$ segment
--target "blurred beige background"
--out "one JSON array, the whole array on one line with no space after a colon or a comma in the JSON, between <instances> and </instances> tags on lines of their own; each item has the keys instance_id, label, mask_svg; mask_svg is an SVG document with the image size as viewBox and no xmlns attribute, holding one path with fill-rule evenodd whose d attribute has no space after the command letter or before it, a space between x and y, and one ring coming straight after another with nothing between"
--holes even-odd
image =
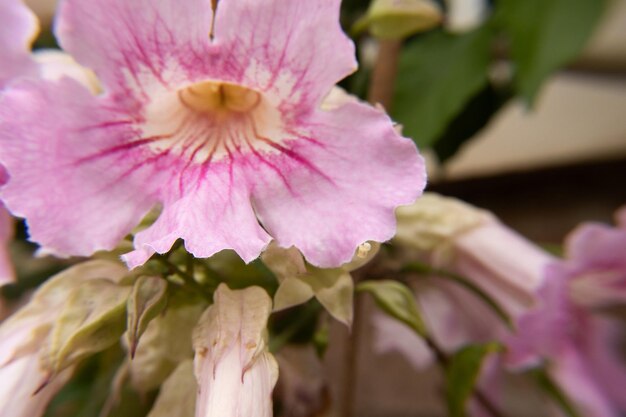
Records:
<instances>
[{"instance_id":1,"label":"blurred beige background","mask_svg":"<svg viewBox=\"0 0 626 417\"><path fill-rule=\"evenodd\" d=\"M626 158L626 0L614 0L601 26L591 41L582 57L571 69L555 76L542 90L535 108L530 110L520 103L510 103L474 141L451 160L437 179L457 179L539 168L550 166L607 159Z\"/></svg>"}]
</instances>

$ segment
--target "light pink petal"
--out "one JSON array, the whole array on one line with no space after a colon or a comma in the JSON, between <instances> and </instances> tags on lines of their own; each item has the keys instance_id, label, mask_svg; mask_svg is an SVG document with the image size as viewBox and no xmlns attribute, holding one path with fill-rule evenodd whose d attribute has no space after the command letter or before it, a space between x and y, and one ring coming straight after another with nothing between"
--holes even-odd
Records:
<instances>
[{"instance_id":1,"label":"light pink petal","mask_svg":"<svg viewBox=\"0 0 626 417\"><path fill-rule=\"evenodd\" d=\"M39 359L37 355L28 355L5 366L0 369L0 413L0 417L39 417L43 415L48 404L70 378L72 370L66 370L52 380L48 385L35 395L34 394L48 375L39 368Z\"/></svg>"},{"instance_id":2,"label":"light pink petal","mask_svg":"<svg viewBox=\"0 0 626 417\"><path fill-rule=\"evenodd\" d=\"M309 110L320 104L321 100L337 82L356 70L354 46L342 31L339 22L340 0L294 1L254 0L225 0L218 3L215 26L215 44L230 53L226 74L232 80L277 97L290 106L307 105Z\"/></svg>"},{"instance_id":3,"label":"light pink petal","mask_svg":"<svg viewBox=\"0 0 626 417\"><path fill-rule=\"evenodd\" d=\"M318 112L298 126L304 126L296 133L299 139L288 142L264 164L248 174L257 178L252 194L254 206L260 221L281 247L296 246L312 264L322 267L334 267L350 261L358 245L369 240L386 241L395 233L395 208L400 205L412 203L421 193L425 185L425 164L412 142L396 133L388 117L379 111L359 103L349 103L340 108L329 112Z\"/></svg>"},{"instance_id":4,"label":"light pink petal","mask_svg":"<svg viewBox=\"0 0 626 417\"><path fill-rule=\"evenodd\" d=\"M519 368L535 365L540 361L540 357L558 357L561 351L572 342L568 331L577 327L568 295L567 280L564 275L561 263L553 263L546 268L546 278L544 284L539 290L537 295L538 301L536 306L518 319L515 334L507 339L507 361L512 367Z\"/></svg>"},{"instance_id":5,"label":"light pink petal","mask_svg":"<svg viewBox=\"0 0 626 417\"><path fill-rule=\"evenodd\" d=\"M374 351L378 354L384 354L392 352L396 352L402 355L416 370L421 371L433 364L434 358L432 353L421 337L418 336L414 331L404 324L395 319L377 312L372 315L372 322L374 333L373 339L374 347Z\"/></svg>"},{"instance_id":6,"label":"light pink petal","mask_svg":"<svg viewBox=\"0 0 626 417\"><path fill-rule=\"evenodd\" d=\"M536 291L543 281L544 269L554 259L545 252L505 226L495 220L475 228L459 236L453 243L456 250L454 262L454 270L461 275L470 279L489 294L495 301L514 317L526 311L534 301Z\"/></svg>"},{"instance_id":7,"label":"light pink petal","mask_svg":"<svg viewBox=\"0 0 626 417\"><path fill-rule=\"evenodd\" d=\"M566 250L567 258L583 268L613 268L618 267L626 272L626 230L595 223L588 223L580 226L573 231L568 237L566 243Z\"/></svg>"},{"instance_id":8,"label":"light pink petal","mask_svg":"<svg viewBox=\"0 0 626 417\"><path fill-rule=\"evenodd\" d=\"M185 0L184 4L177 0L100 0L96 1L66 0L61 4L56 32L62 46L81 64L94 70L103 83L105 89L123 99L125 95L138 99L147 99L151 89L178 83L195 77L212 78L210 71L212 59L207 49L209 44L209 33L212 17L211 0Z\"/></svg>"},{"instance_id":9,"label":"light pink petal","mask_svg":"<svg viewBox=\"0 0 626 417\"><path fill-rule=\"evenodd\" d=\"M168 251L177 238L185 239L185 248L196 257L208 257L224 249L233 249L247 262L254 260L270 241L270 237L259 225L251 205L247 183L240 173L238 166L243 161L232 160L213 164L205 171L199 168L201 178L191 178L192 174L186 177L190 182L197 181L197 185L186 191L182 198L165 205L163 212L155 224L148 229L136 235L135 244L137 250L125 256L130 268L142 264L155 252L163 253ZM172 188L177 189L177 183Z\"/></svg>"},{"instance_id":10,"label":"light pink petal","mask_svg":"<svg viewBox=\"0 0 626 417\"><path fill-rule=\"evenodd\" d=\"M149 188L151 181L159 182L159 166L145 164L145 156L129 142L136 134L127 119L129 115L118 113L115 108L104 100L100 103L83 87L67 77L58 83L26 82L8 91L0 100L0 161L12 175L9 183L2 188L0 196L15 215L27 218L31 238L55 254L89 255L99 249L112 249L140 220L156 201Z\"/></svg>"},{"instance_id":11,"label":"light pink petal","mask_svg":"<svg viewBox=\"0 0 626 417\"><path fill-rule=\"evenodd\" d=\"M30 44L38 30L38 24L35 15L25 6L21 0L0 0L0 88L14 77L28 75L32 75L36 73L36 67L30 56Z\"/></svg>"},{"instance_id":12,"label":"light pink petal","mask_svg":"<svg viewBox=\"0 0 626 417\"><path fill-rule=\"evenodd\" d=\"M588 330L583 336L586 345L584 353L584 357L588 362L590 370L604 395L610 400L614 408L626 413L626 397L623 392L626 385L626 364L620 352L621 342L624 335L624 328L622 322L604 318L593 318Z\"/></svg>"},{"instance_id":13,"label":"light pink petal","mask_svg":"<svg viewBox=\"0 0 626 417\"><path fill-rule=\"evenodd\" d=\"M551 374L557 384L572 401L575 407L580 410L580 414L586 417L619 417L620 414L615 410L607 399L602 389L593 378L592 372L585 360L575 349L569 349L561 353L554 364Z\"/></svg>"}]
</instances>

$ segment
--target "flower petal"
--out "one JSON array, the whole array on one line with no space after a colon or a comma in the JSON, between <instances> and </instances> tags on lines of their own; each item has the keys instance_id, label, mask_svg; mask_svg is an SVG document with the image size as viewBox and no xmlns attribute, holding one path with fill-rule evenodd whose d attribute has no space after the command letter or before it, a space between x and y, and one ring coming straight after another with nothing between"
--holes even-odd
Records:
<instances>
[{"instance_id":1,"label":"flower petal","mask_svg":"<svg viewBox=\"0 0 626 417\"><path fill-rule=\"evenodd\" d=\"M600 268L615 268L619 267L626 270L626 230L596 223L585 223L575 229L566 239L566 250L567 258L583 269Z\"/></svg>"},{"instance_id":2,"label":"flower petal","mask_svg":"<svg viewBox=\"0 0 626 417\"><path fill-rule=\"evenodd\" d=\"M259 225L251 205L247 182L239 173L235 161L214 164L204 173L204 177L198 180L197 185L186 191L183 197L175 201L166 202L162 213L157 222L148 229L137 234L135 240L135 251L125 256L129 266L133 267L143 264L154 252L163 253L167 252L178 238L184 239L186 249L196 257L209 257L224 249L233 249L247 262L254 260L269 243L270 237Z\"/></svg>"},{"instance_id":3,"label":"flower petal","mask_svg":"<svg viewBox=\"0 0 626 417\"><path fill-rule=\"evenodd\" d=\"M12 77L33 74L36 72L36 67L30 56L30 45L38 30L38 23L34 14L19 0L0 0L0 61L3 63L0 66L0 87L9 81Z\"/></svg>"},{"instance_id":4,"label":"flower petal","mask_svg":"<svg viewBox=\"0 0 626 417\"><path fill-rule=\"evenodd\" d=\"M25 81L7 91L2 97L0 105L0 160L11 174L10 182L2 188L1 197L14 214L27 218L31 238L53 253L60 255L89 255L98 250L114 248L156 202L150 186L158 187L160 178L158 168L141 162L145 159L126 151L123 155L115 152L117 146L132 148L127 138L137 136L127 121L121 120L130 116L118 113L115 108L104 100L100 102L74 80L66 78L57 83L39 81ZM125 164L118 163L121 155Z\"/></svg>"},{"instance_id":5,"label":"flower petal","mask_svg":"<svg viewBox=\"0 0 626 417\"><path fill-rule=\"evenodd\" d=\"M560 354L551 373L555 381L563 390L568 397L571 398L581 414L588 417L617 417L619 414L609 402L601 388L593 379L592 373L588 367L584 357L574 349L568 349Z\"/></svg>"},{"instance_id":6,"label":"flower petal","mask_svg":"<svg viewBox=\"0 0 626 417\"><path fill-rule=\"evenodd\" d=\"M67 370L56 377L39 392L35 396L33 394L41 385L45 381L46 375L39 367L39 359L37 355L28 355L10 364L0 368L0 409L0 417L38 417L43 415L49 402L70 378L73 370Z\"/></svg>"},{"instance_id":7,"label":"flower petal","mask_svg":"<svg viewBox=\"0 0 626 417\"><path fill-rule=\"evenodd\" d=\"M334 85L356 69L354 45L342 31L339 22L340 0L296 1L250 0L225 0L218 3L214 32L216 45L230 51L230 69L234 81L278 97L291 105L306 104L309 108L317 106Z\"/></svg>"},{"instance_id":8,"label":"flower petal","mask_svg":"<svg viewBox=\"0 0 626 417\"><path fill-rule=\"evenodd\" d=\"M351 260L357 247L368 240L385 241L391 238L395 231L394 209L400 205L412 203L422 192L426 182L424 162L412 142L398 135L387 116L375 109L359 103L350 103L330 112L317 112L303 125L308 126L309 134L300 134L300 138L288 143L281 153L272 159L272 166L280 167L280 176L268 166L260 167L253 173L258 179L252 194L255 208L260 221L281 247L296 246L311 264L322 267L336 267Z\"/></svg>"},{"instance_id":9,"label":"flower petal","mask_svg":"<svg viewBox=\"0 0 626 417\"><path fill-rule=\"evenodd\" d=\"M209 0L186 0L183 7L178 0L101 0L97 1L67 0L61 4L56 34L64 49L76 58L79 63L94 70L103 83L106 90L111 90L120 97L131 95L138 98L154 85L168 84L207 70L207 63L211 58L206 49L209 44L209 33L212 17L212 11Z\"/></svg>"}]
</instances>

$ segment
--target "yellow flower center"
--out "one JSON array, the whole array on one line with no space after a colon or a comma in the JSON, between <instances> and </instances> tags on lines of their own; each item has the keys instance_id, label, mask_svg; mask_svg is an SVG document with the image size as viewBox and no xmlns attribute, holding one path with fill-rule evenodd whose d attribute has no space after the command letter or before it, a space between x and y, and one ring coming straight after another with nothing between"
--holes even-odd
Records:
<instances>
[{"instance_id":1,"label":"yellow flower center","mask_svg":"<svg viewBox=\"0 0 626 417\"><path fill-rule=\"evenodd\" d=\"M181 102L187 107L195 112L216 114L235 113L246 113L252 111L261 104L261 95L257 92L251 89L241 86L228 83L209 81L204 82L198 83L179 91L179 97Z\"/></svg>"},{"instance_id":2,"label":"yellow flower center","mask_svg":"<svg viewBox=\"0 0 626 417\"><path fill-rule=\"evenodd\" d=\"M146 120L142 127L142 138L149 141L149 147L155 154L173 153L197 163L203 164L214 162L226 157L245 152L280 152L280 142L286 140L290 135L284 131L280 110L260 92L247 87L226 82L208 80L189 85L177 90L154 95L146 110Z\"/></svg>"}]
</instances>

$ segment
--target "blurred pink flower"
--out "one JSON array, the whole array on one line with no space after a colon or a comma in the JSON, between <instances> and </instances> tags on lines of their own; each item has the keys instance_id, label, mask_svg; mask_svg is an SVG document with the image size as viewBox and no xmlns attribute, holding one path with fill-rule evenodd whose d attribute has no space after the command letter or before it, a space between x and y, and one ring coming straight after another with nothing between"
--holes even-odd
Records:
<instances>
[{"instance_id":1,"label":"blurred pink flower","mask_svg":"<svg viewBox=\"0 0 626 417\"><path fill-rule=\"evenodd\" d=\"M82 64L96 71L105 92L96 97L72 80L23 82L5 94L0 105L0 159L12 175L10 183L2 190L2 197L13 212L27 218L31 237L49 251L61 255L88 255L99 249L112 249L155 205L163 208L158 221L135 236L135 250L125 257L130 266L142 265L154 252L165 253L179 237L196 257L207 257L223 249L232 248L247 262L256 258L273 237L281 247L296 246L313 265L328 267L350 261L358 245L368 240L384 241L392 237L395 227L394 210L398 205L412 203L421 193L425 183L424 164L413 143L397 134L389 118L381 111L354 100L331 110L319 107L335 83L356 69L353 45L339 26L339 0L292 1L260 0L220 1L214 14L208 0L188 0L183 8L178 1L68 0L61 5L56 32L62 46Z\"/></svg>"},{"instance_id":2,"label":"blurred pink flower","mask_svg":"<svg viewBox=\"0 0 626 417\"><path fill-rule=\"evenodd\" d=\"M606 315L601 315L598 308L626 303L626 230L588 222L580 226L567 237L565 259L551 264L547 269L543 287L538 291L539 306L520 318L517 334L509 339L509 364L522 368L547 359L549 372L586 416L595 417L615 417L626 411L626 397L622 394L626 383L626 365L619 355L620 326Z\"/></svg>"},{"instance_id":3,"label":"blurred pink flower","mask_svg":"<svg viewBox=\"0 0 626 417\"><path fill-rule=\"evenodd\" d=\"M490 296L514 320L528 311L536 301L536 292L542 283L545 269L554 258L496 219L492 214L457 200L432 194L426 194L411 206L398 209L399 230L395 240L396 245L405 248L408 259L417 258L437 269L453 273L466 279ZM452 352L469 343L478 343L502 338L509 332L501 319L479 298L457 284L442 278L434 277L426 282L422 279L413 281L416 298L434 338L445 351ZM420 368L431 363L434 357L421 340L411 350L410 345L419 339L407 328L401 335L401 324L385 331L390 319L376 316L374 324L378 334L376 344L380 352L395 350L405 353L411 363Z\"/></svg>"},{"instance_id":4,"label":"blurred pink flower","mask_svg":"<svg viewBox=\"0 0 626 417\"><path fill-rule=\"evenodd\" d=\"M591 222L581 225L567 237L564 260L555 259L496 221L491 216L468 210L472 208L455 201L423 207L431 197L427 195L410 208L398 210L402 217L408 209L420 206L418 218L414 213L407 227L407 218L401 218L398 244L411 247L414 254L436 266L467 278L482 289L511 314L516 325L516 331L512 333L498 321L479 299L451 283L418 284L416 295L435 337L444 349L450 352L466 344L496 339L504 342L508 348L504 364L511 370L523 369L545 363L549 373L585 417L616 417L626 410L626 397L622 394L626 383L626 367L618 352L620 338L624 337L623 327L599 310L626 302L626 212L623 208L617 215L619 228ZM378 345L382 351L397 350L408 356L411 363L418 367L428 366L433 356L421 341L405 327L397 326L393 332L377 330L380 338ZM483 374L481 383L491 398L498 402L501 394L498 365L492 361ZM384 320L376 318L375 327L388 327Z\"/></svg>"},{"instance_id":5,"label":"blurred pink flower","mask_svg":"<svg viewBox=\"0 0 626 417\"><path fill-rule=\"evenodd\" d=\"M38 29L37 19L21 0L0 0L0 63L0 95L5 86L15 77L33 75L37 73L37 68L30 54L30 44ZM14 280L14 271L8 253L7 246L13 235L13 224L10 216L0 200L0 286ZM0 165L0 187L4 185L8 179L7 173L2 165Z\"/></svg>"}]
</instances>

